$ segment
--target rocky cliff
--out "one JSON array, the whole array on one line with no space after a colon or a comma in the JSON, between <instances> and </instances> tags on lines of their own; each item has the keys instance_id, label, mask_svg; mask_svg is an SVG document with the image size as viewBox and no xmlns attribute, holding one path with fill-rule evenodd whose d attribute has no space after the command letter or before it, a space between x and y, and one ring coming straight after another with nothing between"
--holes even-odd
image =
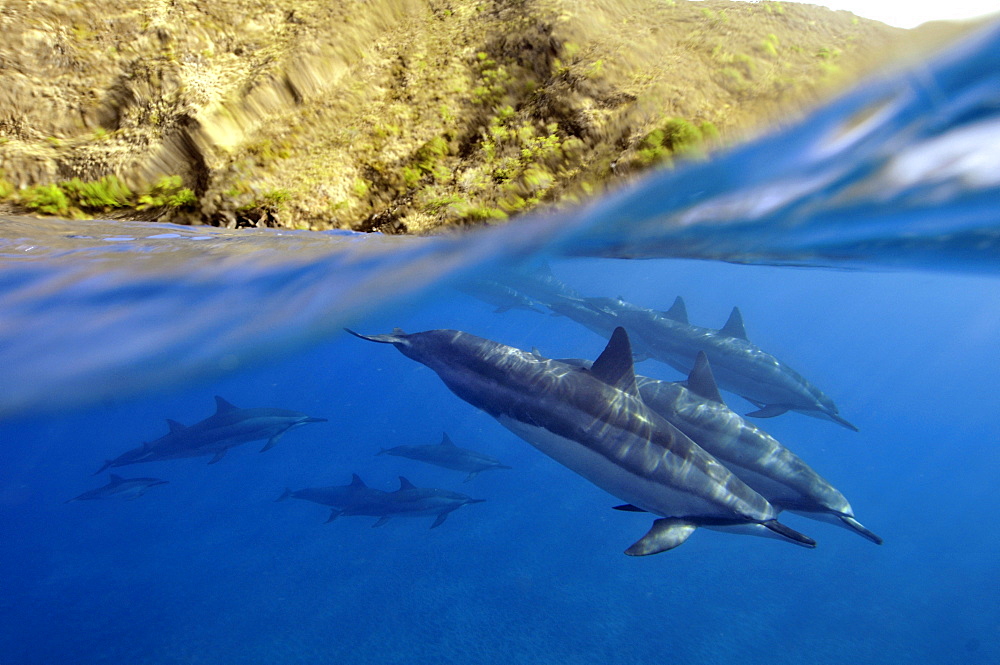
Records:
<instances>
[{"instance_id":1,"label":"rocky cliff","mask_svg":"<svg viewBox=\"0 0 1000 665\"><path fill-rule=\"evenodd\" d=\"M458 225L497 223L535 207L576 202L647 168L668 168L677 159L700 159L716 147L795 116L845 84L878 67L906 32L846 13L790 3L665 0L371 0L139 0L21 1L0 4L0 193L7 209L65 216L126 217L235 226L254 225L424 233Z\"/></svg>"}]
</instances>

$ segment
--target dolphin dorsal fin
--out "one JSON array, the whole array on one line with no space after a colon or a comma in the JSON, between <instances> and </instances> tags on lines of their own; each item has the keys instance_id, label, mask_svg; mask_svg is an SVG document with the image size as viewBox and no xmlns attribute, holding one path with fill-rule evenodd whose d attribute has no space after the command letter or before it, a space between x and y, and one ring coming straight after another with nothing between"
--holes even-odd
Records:
<instances>
[{"instance_id":1,"label":"dolphin dorsal fin","mask_svg":"<svg viewBox=\"0 0 1000 665\"><path fill-rule=\"evenodd\" d=\"M122 477L112 473L110 475L109 473L110 480L112 484L117 484L123 482L124 480Z\"/></svg>"},{"instance_id":2,"label":"dolphin dorsal fin","mask_svg":"<svg viewBox=\"0 0 1000 665\"><path fill-rule=\"evenodd\" d=\"M409 480L404 477L400 476L399 478L400 484L399 491L417 489Z\"/></svg>"},{"instance_id":3,"label":"dolphin dorsal fin","mask_svg":"<svg viewBox=\"0 0 1000 665\"><path fill-rule=\"evenodd\" d=\"M448 433L443 433L442 442L441 440L441 445L455 447L455 445L447 434Z\"/></svg>"},{"instance_id":4,"label":"dolphin dorsal fin","mask_svg":"<svg viewBox=\"0 0 1000 665\"><path fill-rule=\"evenodd\" d=\"M689 375L687 383L688 389L694 393L706 399L714 401L724 405L725 403L720 393L709 363L708 359L704 351L699 351L693 368Z\"/></svg>"},{"instance_id":5,"label":"dolphin dorsal fin","mask_svg":"<svg viewBox=\"0 0 1000 665\"><path fill-rule=\"evenodd\" d=\"M352 476L352 480L350 484L351 487L362 488L368 487L359 476L355 472Z\"/></svg>"},{"instance_id":6,"label":"dolphin dorsal fin","mask_svg":"<svg viewBox=\"0 0 1000 665\"><path fill-rule=\"evenodd\" d=\"M677 296L671 308L662 314L668 318L677 322L685 324L689 324L689 320L685 303L681 296Z\"/></svg>"},{"instance_id":7,"label":"dolphin dorsal fin","mask_svg":"<svg viewBox=\"0 0 1000 665\"><path fill-rule=\"evenodd\" d=\"M170 431L170 433L176 433L185 430L186 426L179 422L171 419L167 419L167 423Z\"/></svg>"},{"instance_id":8,"label":"dolphin dorsal fin","mask_svg":"<svg viewBox=\"0 0 1000 665\"><path fill-rule=\"evenodd\" d=\"M605 349L593 364L590 371L596 378L633 396L640 395L636 384L630 340L624 328L619 326L614 331Z\"/></svg>"},{"instance_id":9,"label":"dolphin dorsal fin","mask_svg":"<svg viewBox=\"0 0 1000 665\"><path fill-rule=\"evenodd\" d=\"M238 410L238 408L223 398L219 396L215 396L215 400L217 405L216 415L222 414L227 412L232 411Z\"/></svg>"},{"instance_id":10,"label":"dolphin dorsal fin","mask_svg":"<svg viewBox=\"0 0 1000 665\"><path fill-rule=\"evenodd\" d=\"M734 307L726 323L718 332L728 336L745 340L748 340L744 325L742 316L738 307Z\"/></svg>"}]
</instances>

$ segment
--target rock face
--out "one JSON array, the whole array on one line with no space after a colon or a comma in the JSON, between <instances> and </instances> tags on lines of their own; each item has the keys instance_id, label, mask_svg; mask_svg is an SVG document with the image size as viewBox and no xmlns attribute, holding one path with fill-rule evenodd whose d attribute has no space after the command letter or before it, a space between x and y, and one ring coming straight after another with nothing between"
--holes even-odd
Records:
<instances>
[{"instance_id":1,"label":"rock face","mask_svg":"<svg viewBox=\"0 0 1000 665\"><path fill-rule=\"evenodd\" d=\"M497 222L538 206L575 202L641 170L690 157L802 112L838 86L872 70L905 32L846 13L787 3L666 0L524 0L520 1L362 0L88 0L84 2L27 0L0 4L0 194L9 210L161 219L178 222L425 233L459 225ZM66 199L47 208L37 204L38 186L59 185ZM88 198L79 193L98 180L103 188Z\"/></svg>"}]
</instances>

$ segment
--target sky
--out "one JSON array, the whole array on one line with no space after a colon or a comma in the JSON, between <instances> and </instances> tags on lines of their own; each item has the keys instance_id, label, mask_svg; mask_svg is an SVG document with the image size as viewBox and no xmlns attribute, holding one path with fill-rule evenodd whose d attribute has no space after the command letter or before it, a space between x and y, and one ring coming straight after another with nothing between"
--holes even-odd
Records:
<instances>
[{"instance_id":1,"label":"sky","mask_svg":"<svg viewBox=\"0 0 1000 665\"><path fill-rule=\"evenodd\" d=\"M951 20L971 18L987 14L1000 12L1000 0L818 0L808 0L803 4L814 4L849 11L861 17L878 20L898 27L911 28L931 20Z\"/></svg>"}]
</instances>

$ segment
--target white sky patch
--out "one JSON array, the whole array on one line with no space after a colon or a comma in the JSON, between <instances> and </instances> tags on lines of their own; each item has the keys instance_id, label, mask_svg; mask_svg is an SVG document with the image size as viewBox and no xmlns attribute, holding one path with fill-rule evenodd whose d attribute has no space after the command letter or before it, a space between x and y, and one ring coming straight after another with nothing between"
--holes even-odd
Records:
<instances>
[{"instance_id":1,"label":"white sky patch","mask_svg":"<svg viewBox=\"0 0 1000 665\"><path fill-rule=\"evenodd\" d=\"M973 18L988 14L995 14L1000 19L1000 0L817 0L800 4L814 4L837 10L846 10L865 18L874 19L895 26L905 28L913 28L925 22L937 20L960 20Z\"/></svg>"}]
</instances>

